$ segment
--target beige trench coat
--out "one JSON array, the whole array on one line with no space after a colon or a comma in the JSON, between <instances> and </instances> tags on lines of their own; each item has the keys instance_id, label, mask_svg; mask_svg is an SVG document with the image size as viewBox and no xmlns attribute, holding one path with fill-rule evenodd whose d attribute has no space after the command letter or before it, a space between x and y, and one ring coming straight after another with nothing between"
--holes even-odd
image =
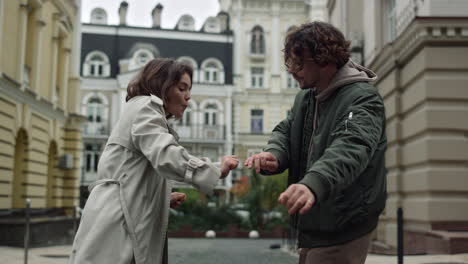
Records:
<instances>
[{"instance_id":1,"label":"beige trench coat","mask_svg":"<svg viewBox=\"0 0 468 264\"><path fill-rule=\"evenodd\" d=\"M219 165L190 155L177 141L177 135L167 124L162 100L154 95L133 97L126 105L120 119L111 134L98 164L98 181L90 186L91 192L83 212L81 222L74 241L70 262L74 264L106 264L130 264L134 258L136 264L147 264L161 263L168 220L171 186L171 180L188 183L205 193L211 193L221 174Z\"/></svg>"}]
</instances>

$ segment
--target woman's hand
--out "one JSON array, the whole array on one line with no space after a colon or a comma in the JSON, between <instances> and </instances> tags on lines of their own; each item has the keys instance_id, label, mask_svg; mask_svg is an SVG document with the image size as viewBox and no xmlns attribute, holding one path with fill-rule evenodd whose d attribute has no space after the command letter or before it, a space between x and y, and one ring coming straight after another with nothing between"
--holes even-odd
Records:
<instances>
[{"instance_id":1,"label":"woman's hand","mask_svg":"<svg viewBox=\"0 0 468 264\"><path fill-rule=\"evenodd\" d=\"M179 207L186 199L186 194L177 192L173 192L171 193L170 208L174 209Z\"/></svg>"},{"instance_id":2,"label":"woman's hand","mask_svg":"<svg viewBox=\"0 0 468 264\"><path fill-rule=\"evenodd\" d=\"M223 156L221 162L221 179L225 178L229 173L229 172L237 167L239 163L239 161L236 156Z\"/></svg>"}]
</instances>

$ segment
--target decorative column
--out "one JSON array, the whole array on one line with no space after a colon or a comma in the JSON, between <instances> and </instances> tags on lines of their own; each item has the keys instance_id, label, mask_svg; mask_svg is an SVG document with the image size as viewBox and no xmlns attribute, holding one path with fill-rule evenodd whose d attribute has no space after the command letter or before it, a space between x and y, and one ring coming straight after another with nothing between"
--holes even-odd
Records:
<instances>
[{"instance_id":1,"label":"decorative column","mask_svg":"<svg viewBox=\"0 0 468 264\"><path fill-rule=\"evenodd\" d=\"M67 115L68 111L68 101L67 103L68 95L68 87L70 68L69 64L70 60L71 52L71 48L69 48L67 44L60 52L62 52L63 53L62 58L63 59L62 66L63 66L61 84L60 86L61 90L60 98L59 103L62 105L60 105Z\"/></svg>"},{"instance_id":2,"label":"decorative column","mask_svg":"<svg viewBox=\"0 0 468 264\"><path fill-rule=\"evenodd\" d=\"M244 55L242 51L243 39L244 35L242 29L243 29L241 21L241 11L242 5L238 0L233 7L233 31L235 32L234 51L233 57L234 61L234 77L239 85L239 79L242 75L242 64L243 66L242 60L244 59Z\"/></svg>"},{"instance_id":3,"label":"decorative column","mask_svg":"<svg viewBox=\"0 0 468 264\"><path fill-rule=\"evenodd\" d=\"M27 25L28 12L30 11L31 7L28 5L26 0L19 1L20 9L20 14L18 20L18 33L17 37L19 46L18 49L17 71L16 78L21 84L21 89L24 90L25 86L23 85L25 62L26 45Z\"/></svg>"},{"instance_id":4,"label":"decorative column","mask_svg":"<svg viewBox=\"0 0 468 264\"><path fill-rule=\"evenodd\" d=\"M271 56L272 60L271 75L271 80L270 84L273 93L279 93L281 88L280 73L280 50L281 50L279 46L280 42L280 26L279 19L280 9L279 2L273 2L272 5L272 37L271 44L272 42Z\"/></svg>"},{"instance_id":5,"label":"decorative column","mask_svg":"<svg viewBox=\"0 0 468 264\"><path fill-rule=\"evenodd\" d=\"M56 93L57 67L57 61L59 45L60 38L59 35L59 22L61 15L57 13L56 12L53 16L53 21L52 28L53 32L52 41L52 55L50 59L52 63L51 65L50 72L51 76L49 89L52 89L50 90L48 95L51 97L49 98L53 105L53 108L56 109L57 107L58 99Z\"/></svg>"},{"instance_id":6,"label":"decorative column","mask_svg":"<svg viewBox=\"0 0 468 264\"><path fill-rule=\"evenodd\" d=\"M30 84L31 82L31 87L36 94L36 99L40 99L40 88L41 72L41 68L40 63L41 65L42 51L42 43L43 29L46 24L42 19L42 9L43 8L39 7L36 12L35 23L34 22L35 27L33 39L34 47L34 51L32 54L33 56L31 68L31 77Z\"/></svg>"},{"instance_id":7,"label":"decorative column","mask_svg":"<svg viewBox=\"0 0 468 264\"><path fill-rule=\"evenodd\" d=\"M2 49L3 37L3 20L5 19L0 19L0 50L4 50ZM0 0L0 18L2 18L4 17L3 12L4 14L3 8L4 10L3 4L4 6L4 0ZM2 61L3 63L2 57L2 53L4 52L0 52L0 75L2 72Z\"/></svg>"}]
</instances>

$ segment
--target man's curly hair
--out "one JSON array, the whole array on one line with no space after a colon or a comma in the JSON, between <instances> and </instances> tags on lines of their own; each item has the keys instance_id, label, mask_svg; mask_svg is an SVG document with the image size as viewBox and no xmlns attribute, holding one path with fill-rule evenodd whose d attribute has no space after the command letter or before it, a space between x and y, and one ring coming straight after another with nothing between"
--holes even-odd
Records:
<instances>
[{"instance_id":1,"label":"man's curly hair","mask_svg":"<svg viewBox=\"0 0 468 264\"><path fill-rule=\"evenodd\" d=\"M328 64L334 64L337 68L341 68L350 59L350 41L347 41L342 33L332 25L328 23L315 21L317 22L307 23L293 29L288 33L285 40L284 57L285 64L289 68L293 67L298 69L302 68L303 64L306 59L311 59L320 66L324 66Z\"/></svg>"}]
</instances>

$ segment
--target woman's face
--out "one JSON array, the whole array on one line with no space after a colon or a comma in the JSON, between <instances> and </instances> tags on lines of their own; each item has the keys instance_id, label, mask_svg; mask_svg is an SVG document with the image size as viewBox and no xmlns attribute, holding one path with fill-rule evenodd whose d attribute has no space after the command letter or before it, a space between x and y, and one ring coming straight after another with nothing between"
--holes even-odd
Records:
<instances>
[{"instance_id":1,"label":"woman's face","mask_svg":"<svg viewBox=\"0 0 468 264\"><path fill-rule=\"evenodd\" d=\"M166 103L164 107L166 112L173 115L177 118L181 118L185 110L188 106L188 102L191 97L190 89L191 85L191 81L189 75L185 72L178 83L172 87L170 87L168 92L167 99Z\"/></svg>"}]
</instances>

